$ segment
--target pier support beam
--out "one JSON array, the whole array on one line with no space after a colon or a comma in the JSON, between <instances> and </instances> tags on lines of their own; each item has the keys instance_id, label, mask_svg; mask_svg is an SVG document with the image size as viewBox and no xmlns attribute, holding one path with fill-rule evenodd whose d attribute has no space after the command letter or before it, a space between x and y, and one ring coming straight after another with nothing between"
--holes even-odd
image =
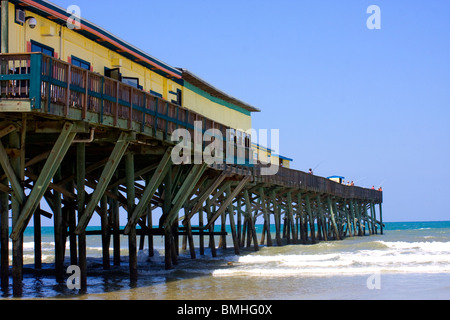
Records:
<instances>
[{"instance_id":1,"label":"pier support beam","mask_svg":"<svg viewBox=\"0 0 450 320\"><path fill-rule=\"evenodd\" d=\"M112 177L118 166L129 144L131 135L126 132L121 133L117 142L103 170L99 180L97 186L94 191L90 200L86 207L83 215L81 219L78 223L75 233L79 235L83 230L85 230L92 216L94 211L98 204L101 198L105 192L110 182ZM134 171L133 173L133 181L134 179Z\"/></svg>"},{"instance_id":2,"label":"pier support beam","mask_svg":"<svg viewBox=\"0 0 450 320\"><path fill-rule=\"evenodd\" d=\"M130 220L135 207L135 202L136 194L135 196L134 175L134 153L129 153L125 155L125 172L127 196L127 203L128 217ZM134 224L128 229L129 259L129 267L130 277L131 281L136 281L138 276L137 271L137 251L136 232L136 228Z\"/></svg>"},{"instance_id":3,"label":"pier support beam","mask_svg":"<svg viewBox=\"0 0 450 320\"><path fill-rule=\"evenodd\" d=\"M327 226L326 217L324 217L324 213L322 207L322 203L320 195L317 195L316 198L317 205L318 209L319 217L318 215L318 220L320 220L320 227L318 222L318 228L321 229L321 233L324 241L328 241L328 235Z\"/></svg>"},{"instance_id":4,"label":"pier support beam","mask_svg":"<svg viewBox=\"0 0 450 320\"><path fill-rule=\"evenodd\" d=\"M309 195L306 195L305 200L306 207L307 213L309 220L310 230L311 236L311 240L314 245L316 243L315 234L314 219L311 208L310 197Z\"/></svg>"},{"instance_id":5,"label":"pier support beam","mask_svg":"<svg viewBox=\"0 0 450 320\"><path fill-rule=\"evenodd\" d=\"M166 149L166 151L156 170L151 178L148 183L140 200L138 204L130 215L127 225L124 232L125 234L129 234L131 228L135 227L138 221L146 211L146 209L149 205L152 198L169 170L171 166L171 152L172 148Z\"/></svg>"},{"instance_id":6,"label":"pier support beam","mask_svg":"<svg viewBox=\"0 0 450 320\"><path fill-rule=\"evenodd\" d=\"M119 195L119 190L118 186L115 186L112 191L115 198L110 198L111 202L110 206L111 208L113 236L113 262L114 266L120 266L120 219L119 202L117 199ZM119 177L117 170L114 175L117 180Z\"/></svg>"},{"instance_id":7,"label":"pier support beam","mask_svg":"<svg viewBox=\"0 0 450 320\"><path fill-rule=\"evenodd\" d=\"M384 224L383 226L382 210L382 203L379 203L379 213L380 219L379 217L380 225L380 231L383 236L383 230Z\"/></svg>"},{"instance_id":8,"label":"pier support beam","mask_svg":"<svg viewBox=\"0 0 450 320\"><path fill-rule=\"evenodd\" d=\"M66 123L63 127L61 134L53 147L47 160L26 202L23 207L10 236L14 240L18 240L21 236L29 220L39 204L50 183L50 182L61 163L71 144L75 137L76 133L72 132L73 124L71 123Z\"/></svg>"},{"instance_id":9,"label":"pier support beam","mask_svg":"<svg viewBox=\"0 0 450 320\"><path fill-rule=\"evenodd\" d=\"M9 216L9 194L5 192L1 191L0 194L0 251L1 259L0 263L1 281L1 288L4 292L8 289L9 283ZM0 182L5 185L8 185L8 181L6 179Z\"/></svg>"},{"instance_id":10,"label":"pier support beam","mask_svg":"<svg viewBox=\"0 0 450 320\"><path fill-rule=\"evenodd\" d=\"M279 210L278 202L275 190L272 190L271 194L273 205L273 209L275 221L276 233L276 238L277 246L281 246L282 245L281 234L281 218Z\"/></svg>"},{"instance_id":11,"label":"pier support beam","mask_svg":"<svg viewBox=\"0 0 450 320\"><path fill-rule=\"evenodd\" d=\"M288 217L288 224L292 233L292 235L293 243L296 244L297 242L297 233L295 229L294 214L293 207L292 202L293 204L292 193L290 190L287 194L287 198L288 212L287 211ZM288 237L288 241L290 239L289 235Z\"/></svg>"},{"instance_id":12,"label":"pier support beam","mask_svg":"<svg viewBox=\"0 0 450 320\"><path fill-rule=\"evenodd\" d=\"M82 220L84 214L85 208L85 182L86 170L85 157L86 147L85 143L78 143L76 151L76 178L77 200L77 205L78 221ZM78 234L78 265L80 269L80 282L81 290L85 292L87 288L87 277L86 244L86 233L84 229Z\"/></svg>"},{"instance_id":13,"label":"pier support beam","mask_svg":"<svg viewBox=\"0 0 450 320\"><path fill-rule=\"evenodd\" d=\"M229 217L230 226L231 230L235 254L238 255L240 254L240 249L239 242L237 238L235 222L234 218L233 199L237 196L236 189L232 192L231 193L231 188L230 186L227 190L227 194L228 198L232 198L232 199L228 206L227 210L226 210Z\"/></svg>"},{"instance_id":14,"label":"pier support beam","mask_svg":"<svg viewBox=\"0 0 450 320\"><path fill-rule=\"evenodd\" d=\"M244 197L245 201L246 209L245 213L248 224L248 225L247 229L249 230L248 240L249 244L253 238L254 247L255 251L258 251L259 249L256 231L255 228L255 222L253 218L251 203L250 196L248 190L244 190Z\"/></svg>"},{"instance_id":15,"label":"pier support beam","mask_svg":"<svg viewBox=\"0 0 450 320\"><path fill-rule=\"evenodd\" d=\"M331 221L334 231L336 240L341 240L341 239L338 227L337 226L335 216L335 209L332 203L331 198L329 195L327 199L329 211L330 213Z\"/></svg>"},{"instance_id":16,"label":"pier support beam","mask_svg":"<svg viewBox=\"0 0 450 320\"><path fill-rule=\"evenodd\" d=\"M297 195L297 214L299 215L300 219L300 238L303 244L305 244L307 239L307 231L305 227L305 216L302 203L303 203L302 196L301 192L300 194L299 192Z\"/></svg>"},{"instance_id":17,"label":"pier support beam","mask_svg":"<svg viewBox=\"0 0 450 320\"><path fill-rule=\"evenodd\" d=\"M53 204L54 202L54 230L55 252L55 269L56 281L61 284L64 280L64 260L66 240L64 232L63 224L62 201L61 197L61 193L54 191ZM61 168L58 168L54 176L55 181L59 181L61 178Z\"/></svg>"},{"instance_id":18,"label":"pier support beam","mask_svg":"<svg viewBox=\"0 0 450 320\"><path fill-rule=\"evenodd\" d=\"M162 207L163 215L160 221L160 226L161 228L164 222L163 217L167 217L169 214L171 209L172 193L172 169L170 169L166 175L164 179L164 189L163 194L164 192L163 209ZM165 262L165 269L167 270L172 269L173 264L172 257L172 229L170 225L168 228L164 228Z\"/></svg>"},{"instance_id":19,"label":"pier support beam","mask_svg":"<svg viewBox=\"0 0 450 320\"><path fill-rule=\"evenodd\" d=\"M16 229L20 230L15 238L13 238L12 245L12 268L13 290L13 294L16 298L22 296L23 288L23 230L20 226L21 217L23 217L21 214L24 198L21 198L20 193L24 194L23 190L24 172L22 168L21 154L23 157L23 152L20 152L20 155L14 154L11 159L11 167L19 185L19 189L15 191L15 195L11 196L12 225L12 229ZM20 136L18 132L12 132L9 136L9 146L17 150L21 150L22 149Z\"/></svg>"}]
</instances>

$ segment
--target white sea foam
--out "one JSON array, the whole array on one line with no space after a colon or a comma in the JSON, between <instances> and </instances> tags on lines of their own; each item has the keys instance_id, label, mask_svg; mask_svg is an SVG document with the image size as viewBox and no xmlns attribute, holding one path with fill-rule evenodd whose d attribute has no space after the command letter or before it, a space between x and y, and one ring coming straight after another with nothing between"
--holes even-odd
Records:
<instances>
[{"instance_id":1,"label":"white sea foam","mask_svg":"<svg viewBox=\"0 0 450 320\"><path fill-rule=\"evenodd\" d=\"M336 253L310 254L273 255L255 254L241 257L237 260L232 268L226 268L215 270L212 276L247 276L270 277L281 277L301 275L318 276L372 274L376 272L393 273L450 273L450 242L391 242L377 241L381 249L370 249L346 251L339 251Z\"/></svg>"},{"instance_id":2,"label":"white sea foam","mask_svg":"<svg viewBox=\"0 0 450 320\"><path fill-rule=\"evenodd\" d=\"M392 242L376 241L382 243L388 246L389 248L406 250L407 249L419 249L423 251L430 252L443 253L445 252L450 253L450 242L401 242L403 241L396 242Z\"/></svg>"}]
</instances>

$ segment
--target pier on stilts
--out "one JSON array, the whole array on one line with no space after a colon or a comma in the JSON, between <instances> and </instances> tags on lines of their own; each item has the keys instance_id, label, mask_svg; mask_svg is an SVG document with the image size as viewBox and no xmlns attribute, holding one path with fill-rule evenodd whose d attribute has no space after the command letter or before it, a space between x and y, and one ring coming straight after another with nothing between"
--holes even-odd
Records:
<instances>
[{"instance_id":1,"label":"pier on stilts","mask_svg":"<svg viewBox=\"0 0 450 320\"><path fill-rule=\"evenodd\" d=\"M0 147L1 286L8 289L11 273L14 296L21 296L23 271L23 232L32 219L34 224L35 254L35 269L41 269L41 242L40 227L42 219L54 219L55 277L58 282L65 281L66 273L65 257L70 254L70 263L80 267L82 288L86 289L89 272L86 262L86 248L90 234L102 235L104 270L120 263L120 235L128 236L130 279L138 278L137 250L144 247L146 237L150 255L153 250L153 236L165 236L165 268L170 269L176 264L180 245L189 249L191 257L195 259L194 237L199 237L200 255L208 246L215 257L217 248L231 247L227 242L225 225L229 225L235 254L240 254L243 247L278 246L286 244L313 244L319 241L341 240L347 237L383 233L382 208L382 192L340 184L325 178L282 167L273 175L263 175L264 165L246 165L197 163L177 165L172 162L171 154L175 145L171 138L175 129L184 128L195 134L194 121L201 121L203 131L214 128L226 134L227 127L188 109L122 83L42 54L1 54ZM243 154L247 163L253 158L249 141L244 141L242 145L232 144L233 154ZM98 231L86 230L94 214L100 217L101 227ZM255 229L257 219L265 224L259 239ZM10 69L23 70L21 74L8 74ZM50 212L41 207L42 200L47 202ZM120 214L120 209L128 212L125 220ZM12 239L12 262L8 244ZM163 214L154 215L158 207ZM221 231L216 231L215 225L221 225ZM275 224L275 234L271 229L270 224ZM224 151L229 148L224 140Z\"/></svg>"}]
</instances>

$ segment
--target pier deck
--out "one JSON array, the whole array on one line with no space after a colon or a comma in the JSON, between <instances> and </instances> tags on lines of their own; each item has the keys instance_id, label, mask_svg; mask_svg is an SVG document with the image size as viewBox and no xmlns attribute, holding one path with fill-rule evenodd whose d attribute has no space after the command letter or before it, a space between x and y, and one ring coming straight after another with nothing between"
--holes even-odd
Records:
<instances>
[{"instance_id":1,"label":"pier deck","mask_svg":"<svg viewBox=\"0 0 450 320\"><path fill-rule=\"evenodd\" d=\"M230 224L235 253L239 254L242 246L277 245L284 243L314 243L320 240L339 240L345 237L383 232L382 211L382 192L339 184L328 179L281 167L275 175L262 175L264 165L252 163L250 141L239 141L230 147L224 138L223 147L226 158L243 155L243 165L198 163L178 165L172 164L171 153L175 145L171 138L176 129L185 128L194 136L196 132L195 122L201 122L203 135L208 129L218 129L225 137L229 128L188 109L122 83L42 54L1 54L0 145L0 164L1 264L2 288L9 286L9 237L13 241L12 268L14 295L20 295L23 264L22 249L23 233L32 218L35 226L35 267L40 268L40 227L42 218L54 220L55 240L55 273L57 281L63 281L65 276L64 262L66 241L70 243L71 262L81 268L82 288L87 285L86 250L87 236L93 233L85 230L95 213L101 220L104 268L109 268L111 262L120 265L120 234L129 235L130 278L137 278L137 235L149 237L149 246L154 235L165 235L165 266L170 269L177 262L178 236L183 236L193 259L195 255L193 236L200 236L200 253L203 254L204 237L208 237L212 255L216 254L216 237L220 237L218 247L226 247L225 225ZM265 221L261 240L256 237L255 224L258 217ZM128 213L126 221L120 221L120 207ZM47 212L39 206L44 198L51 212ZM215 223L222 225L222 232L214 232ZM272 222L277 228L274 236L269 229ZM114 248L112 260L108 253L111 242ZM200 227L191 227L193 217ZM9 218L10 212L12 217L11 234ZM161 208L162 214L156 215L157 208Z\"/></svg>"}]
</instances>

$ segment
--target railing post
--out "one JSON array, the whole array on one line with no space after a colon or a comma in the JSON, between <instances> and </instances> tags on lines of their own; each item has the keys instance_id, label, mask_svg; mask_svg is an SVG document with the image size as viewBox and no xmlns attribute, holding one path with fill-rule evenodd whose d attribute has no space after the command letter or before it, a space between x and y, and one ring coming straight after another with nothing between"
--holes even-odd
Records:
<instances>
[{"instance_id":1,"label":"railing post","mask_svg":"<svg viewBox=\"0 0 450 320\"><path fill-rule=\"evenodd\" d=\"M87 112L89 101L89 72L87 69L85 72L86 76L85 77L85 96L84 103L82 107L82 120L85 120L87 116Z\"/></svg>"},{"instance_id":2,"label":"railing post","mask_svg":"<svg viewBox=\"0 0 450 320\"><path fill-rule=\"evenodd\" d=\"M101 93L100 110L100 123L103 123L104 107L104 94L105 78L103 77L101 77Z\"/></svg>"},{"instance_id":3,"label":"railing post","mask_svg":"<svg viewBox=\"0 0 450 320\"><path fill-rule=\"evenodd\" d=\"M117 126L118 122L119 112L119 102L120 82L117 81L116 86L116 100L113 115L114 115L114 119L113 122L114 126Z\"/></svg>"},{"instance_id":4,"label":"railing post","mask_svg":"<svg viewBox=\"0 0 450 320\"><path fill-rule=\"evenodd\" d=\"M43 58L42 54L30 54L30 77L31 75L30 84L30 88L29 97L31 101L31 108L37 110L41 110L41 85L42 81L41 77L42 73L42 58Z\"/></svg>"},{"instance_id":5,"label":"railing post","mask_svg":"<svg viewBox=\"0 0 450 320\"><path fill-rule=\"evenodd\" d=\"M71 88L71 77L72 79L71 70L71 66L69 63L67 66L68 70L67 75L67 83L66 100L66 104L64 110L64 116L68 116L69 112L70 98Z\"/></svg>"},{"instance_id":6,"label":"railing post","mask_svg":"<svg viewBox=\"0 0 450 320\"><path fill-rule=\"evenodd\" d=\"M130 104L128 112L128 129L130 129L132 128L132 124L133 118L132 120L133 110L133 88L130 88L129 95L129 104Z\"/></svg>"},{"instance_id":7,"label":"railing post","mask_svg":"<svg viewBox=\"0 0 450 320\"><path fill-rule=\"evenodd\" d=\"M145 128L146 111L147 110L146 108L147 98L147 94L144 93L143 95L143 99L142 114L141 133L142 132L144 132Z\"/></svg>"},{"instance_id":8,"label":"railing post","mask_svg":"<svg viewBox=\"0 0 450 320\"><path fill-rule=\"evenodd\" d=\"M47 83L47 96L45 112L47 112L47 114L50 110L51 100L51 87L53 80L53 59L49 58L48 61L48 69L49 73L47 77L48 82Z\"/></svg>"}]
</instances>

